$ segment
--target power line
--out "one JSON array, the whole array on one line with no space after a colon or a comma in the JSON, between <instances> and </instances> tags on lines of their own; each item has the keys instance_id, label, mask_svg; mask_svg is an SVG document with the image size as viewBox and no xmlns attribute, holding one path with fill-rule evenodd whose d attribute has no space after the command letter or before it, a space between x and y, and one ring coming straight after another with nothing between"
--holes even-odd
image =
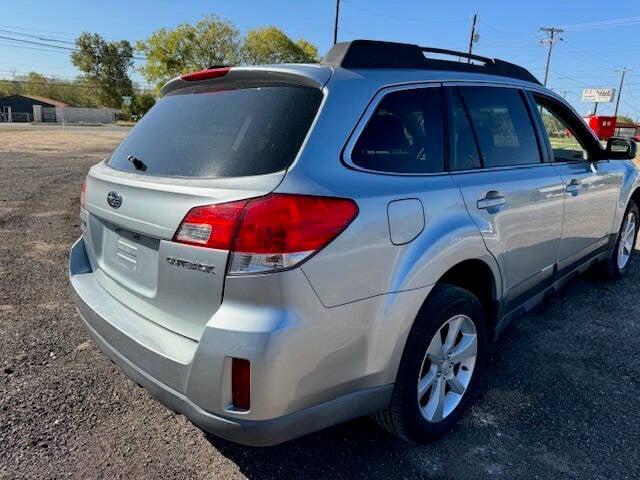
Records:
<instances>
[{"instance_id":1,"label":"power line","mask_svg":"<svg viewBox=\"0 0 640 480\"><path fill-rule=\"evenodd\" d=\"M12 30L8 30L0 28L0 32L1 32L13 35L17 35L30 38L34 38L43 41L62 43L71 45L75 45L75 42L72 41L53 38L48 37L44 37L40 35L36 35L25 33L17 32Z\"/></svg>"},{"instance_id":2,"label":"power line","mask_svg":"<svg viewBox=\"0 0 640 480\"><path fill-rule=\"evenodd\" d=\"M0 83L8 83L26 85L51 86L71 87L78 88L93 89L97 89L102 88L98 85L86 85L75 83L66 83L58 82L54 83L36 82L23 80L5 79L0 79ZM147 86L146 88L140 88L143 90L153 90Z\"/></svg>"},{"instance_id":3,"label":"power line","mask_svg":"<svg viewBox=\"0 0 640 480\"><path fill-rule=\"evenodd\" d=\"M479 23L484 26L488 27L492 30L504 36L507 36L516 39L523 39L532 37L537 36L537 33L531 34L531 33L523 35L505 31L498 28L490 24L484 19L479 20Z\"/></svg>"},{"instance_id":4,"label":"power line","mask_svg":"<svg viewBox=\"0 0 640 480\"><path fill-rule=\"evenodd\" d=\"M46 47L66 51L76 52L80 51L76 48L67 47L60 45L56 45L42 42L16 38L10 37L4 35L0 35L0 39L32 45L42 46ZM133 55L132 54L131 58L141 60L147 60L147 58ZM126 56L113 53L114 54L108 54L109 56L128 57Z\"/></svg>"},{"instance_id":5,"label":"power line","mask_svg":"<svg viewBox=\"0 0 640 480\"><path fill-rule=\"evenodd\" d=\"M75 38L76 35L70 32L65 32L48 30L38 29L8 25L0 24L0 28L5 28L24 31L31 32L38 32L42 33L60 35L65 36L69 38Z\"/></svg>"},{"instance_id":6,"label":"power line","mask_svg":"<svg viewBox=\"0 0 640 480\"><path fill-rule=\"evenodd\" d=\"M584 62L590 63L598 68L602 68L604 65L608 68L612 67L617 68L618 66L611 63L605 60L598 58L594 58L592 52L589 52L577 47L570 42L564 40L566 45L571 49L583 55L584 57L583 63ZM598 62L601 65L597 65Z\"/></svg>"},{"instance_id":7,"label":"power line","mask_svg":"<svg viewBox=\"0 0 640 480\"><path fill-rule=\"evenodd\" d=\"M626 17L615 19L580 23L561 26L565 31L585 31L592 30L615 27L628 26L640 23L640 16L633 17Z\"/></svg>"}]
</instances>

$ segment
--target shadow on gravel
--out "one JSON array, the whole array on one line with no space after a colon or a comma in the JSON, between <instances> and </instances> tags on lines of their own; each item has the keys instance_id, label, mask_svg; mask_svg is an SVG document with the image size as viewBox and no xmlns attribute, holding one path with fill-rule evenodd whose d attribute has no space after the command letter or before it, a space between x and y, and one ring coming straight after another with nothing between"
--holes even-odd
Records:
<instances>
[{"instance_id":1,"label":"shadow on gravel","mask_svg":"<svg viewBox=\"0 0 640 480\"><path fill-rule=\"evenodd\" d=\"M341 478L366 476L380 478L394 478L398 472L398 458L405 455L408 449L420 448L399 441L383 432L369 418L361 418L273 447L262 448L241 446L212 436L207 437L214 447L239 467L242 473L249 478L260 479L268 478L277 479L304 478ZM409 474L408 464L403 466L404 474Z\"/></svg>"}]
</instances>

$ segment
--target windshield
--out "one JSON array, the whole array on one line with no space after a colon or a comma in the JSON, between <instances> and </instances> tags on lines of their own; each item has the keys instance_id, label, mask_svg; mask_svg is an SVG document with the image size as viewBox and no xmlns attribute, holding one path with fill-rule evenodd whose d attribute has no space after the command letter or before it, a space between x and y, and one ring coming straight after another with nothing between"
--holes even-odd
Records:
<instances>
[{"instance_id":1,"label":"windshield","mask_svg":"<svg viewBox=\"0 0 640 480\"><path fill-rule=\"evenodd\" d=\"M297 86L270 86L262 87L172 95L163 98L146 114L114 152L108 161L109 166L116 169L153 175L191 177L230 177L266 174L284 170L293 162L316 114L322 97L320 90Z\"/></svg>"}]
</instances>

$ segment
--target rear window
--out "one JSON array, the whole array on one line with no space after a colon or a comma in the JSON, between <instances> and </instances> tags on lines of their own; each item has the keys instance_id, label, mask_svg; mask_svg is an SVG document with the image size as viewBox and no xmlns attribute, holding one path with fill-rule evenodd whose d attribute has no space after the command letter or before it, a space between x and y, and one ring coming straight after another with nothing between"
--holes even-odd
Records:
<instances>
[{"instance_id":1,"label":"rear window","mask_svg":"<svg viewBox=\"0 0 640 480\"><path fill-rule=\"evenodd\" d=\"M322 96L319 90L306 87L292 86L269 86L263 87L170 95L161 99L142 119L113 153L108 161L109 166L116 169L152 175L191 177L229 177L268 174L286 169L294 160L317 112Z\"/></svg>"},{"instance_id":2,"label":"rear window","mask_svg":"<svg viewBox=\"0 0 640 480\"><path fill-rule=\"evenodd\" d=\"M354 147L351 157L354 164L370 170L394 173L435 173L444 171L444 134L441 93L441 88L430 87L421 89L414 89L390 93L383 98Z\"/></svg>"}]
</instances>

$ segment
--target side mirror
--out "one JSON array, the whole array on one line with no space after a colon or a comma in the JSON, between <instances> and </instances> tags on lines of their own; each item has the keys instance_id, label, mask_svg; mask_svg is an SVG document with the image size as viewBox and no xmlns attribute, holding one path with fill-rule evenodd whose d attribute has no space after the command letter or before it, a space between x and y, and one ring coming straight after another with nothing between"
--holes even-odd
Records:
<instances>
[{"instance_id":1,"label":"side mirror","mask_svg":"<svg viewBox=\"0 0 640 480\"><path fill-rule=\"evenodd\" d=\"M636 156L636 143L630 139L618 137L612 137L607 140L606 151L606 159L616 159L625 160L634 159Z\"/></svg>"}]
</instances>

